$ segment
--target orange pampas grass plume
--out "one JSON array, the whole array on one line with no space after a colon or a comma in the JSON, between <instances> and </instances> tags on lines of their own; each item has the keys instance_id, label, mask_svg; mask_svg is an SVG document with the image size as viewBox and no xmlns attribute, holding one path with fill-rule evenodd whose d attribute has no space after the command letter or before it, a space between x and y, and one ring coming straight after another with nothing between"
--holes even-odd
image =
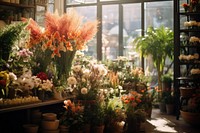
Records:
<instances>
[{"instance_id":1,"label":"orange pampas grass plume","mask_svg":"<svg viewBox=\"0 0 200 133\"><path fill-rule=\"evenodd\" d=\"M92 38L93 38L95 34L96 34L98 30L98 27L99 21L97 20L93 21L89 21L84 24L81 30L81 35L82 41L83 39L86 43L87 42Z\"/></svg>"},{"instance_id":2,"label":"orange pampas grass plume","mask_svg":"<svg viewBox=\"0 0 200 133\"><path fill-rule=\"evenodd\" d=\"M37 22L35 22L31 17L29 20L25 18L22 18L22 21L27 22L25 21L29 21L27 28L30 32L30 41L28 45L29 48L35 47L33 46L36 45L40 43L42 39L43 34L41 29L39 25L38 26Z\"/></svg>"}]
</instances>

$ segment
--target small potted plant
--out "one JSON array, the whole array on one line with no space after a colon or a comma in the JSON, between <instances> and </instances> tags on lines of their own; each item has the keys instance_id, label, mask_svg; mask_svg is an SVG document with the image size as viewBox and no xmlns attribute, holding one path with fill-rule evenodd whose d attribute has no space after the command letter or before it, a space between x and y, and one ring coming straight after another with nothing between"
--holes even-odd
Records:
<instances>
[{"instance_id":1,"label":"small potted plant","mask_svg":"<svg viewBox=\"0 0 200 133\"><path fill-rule=\"evenodd\" d=\"M103 133L104 132L105 122L105 105L98 101L98 102L95 103L97 104L93 104L92 107L92 119L91 123L92 121L92 128L93 126L92 131L93 132Z\"/></svg>"},{"instance_id":2,"label":"small potted plant","mask_svg":"<svg viewBox=\"0 0 200 133\"><path fill-rule=\"evenodd\" d=\"M71 100L65 100L64 103L64 108L66 109L63 113L60 118L60 125L64 126L69 127L70 132L82 131L84 126L84 121L83 116L84 110L83 106L82 106L78 104L73 103L75 102L71 102Z\"/></svg>"},{"instance_id":3,"label":"small potted plant","mask_svg":"<svg viewBox=\"0 0 200 133\"><path fill-rule=\"evenodd\" d=\"M171 86L173 79L172 81L172 76L170 74L166 74L161 77L162 85L162 91L171 91Z\"/></svg>"},{"instance_id":4,"label":"small potted plant","mask_svg":"<svg viewBox=\"0 0 200 133\"><path fill-rule=\"evenodd\" d=\"M168 94L165 99L166 99L166 110L167 114L173 114L174 112L174 96L170 93L168 93Z\"/></svg>"}]
</instances>

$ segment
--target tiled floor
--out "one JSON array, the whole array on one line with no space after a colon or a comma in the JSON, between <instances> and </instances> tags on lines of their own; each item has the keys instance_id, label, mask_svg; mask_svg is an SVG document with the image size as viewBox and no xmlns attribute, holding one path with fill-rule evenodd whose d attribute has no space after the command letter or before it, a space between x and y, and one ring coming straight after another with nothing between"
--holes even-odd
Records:
<instances>
[{"instance_id":1,"label":"tiled floor","mask_svg":"<svg viewBox=\"0 0 200 133\"><path fill-rule=\"evenodd\" d=\"M147 120L147 121L144 127L145 133L200 133L200 127L198 128L193 127L185 122L180 116L179 120L176 120L176 116L172 115L169 115L161 113L159 109L153 109L152 112L152 118Z\"/></svg>"}]
</instances>

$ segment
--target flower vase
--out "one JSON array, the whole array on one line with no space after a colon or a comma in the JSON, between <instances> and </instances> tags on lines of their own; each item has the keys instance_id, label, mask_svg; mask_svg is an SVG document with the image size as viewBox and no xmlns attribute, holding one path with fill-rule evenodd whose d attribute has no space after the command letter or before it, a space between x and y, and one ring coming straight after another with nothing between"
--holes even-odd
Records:
<instances>
[{"instance_id":1,"label":"flower vase","mask_svg":"<svg viewBox=\"0 0 200 133\"><path fill-rule=\"evenodd\" d=\"M45 101L45 90L39 90L38 93L38 97L41 101Z\"/></svg>"},{"instance_id":2,"label":"flower vase","mask_svg":"<svg viewBox=\"0 0 200 133\"><path fill-rule=\"evenodd\" d=\"M126 133L139 133L140 132L140 128L141 122L134 118L129 118L128 116L127 121L127 128Z\"/></svg>"},{"instance_id":3,"label":"flower vase","mask_svg":"<svg viewBox=\"0 0 200 133\"><path fill-rule=\"evenodd\" d=\"M70 74L72 64L76 51L67 51L65 52L60 52L61 56L62 57L56 57L55 60L56 64L57 76L60 85L65 85L67 81L68 76L69 78L69 72Z\"/></svg>"}]
</instances>

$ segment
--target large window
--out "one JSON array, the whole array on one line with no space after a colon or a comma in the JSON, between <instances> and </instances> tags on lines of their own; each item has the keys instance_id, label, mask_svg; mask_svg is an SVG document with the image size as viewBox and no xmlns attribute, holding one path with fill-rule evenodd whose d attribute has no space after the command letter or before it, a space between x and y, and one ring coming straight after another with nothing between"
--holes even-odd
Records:
<instances>
[{"instance_id":1,"label":"large window","mask_svg":"<svg viewBox=\"0 0 200 133\"><path fill-rule=\"evenodd\" d=\"M97 11L96 6L82 6L84 7L80 6L82 7L73 7L79 14L79 15L83 16L83 21L94 20L96 19L97 15ZM84 52L85 52L85 55L87 55L97 58L97 45L96 36L95 38L87 43L87 47L88 46ZM70 7L71 8L66 8L68 9L72 8Z\"/></svg>"},{"instance_id":2,"label":"large window","mask_svg":"<svg viewBox=\"0 0 200 133\"><path fill-rule=\"evenodd\" d=\"M103 60L110 59L116 59L119 54L119 13L118 15L119 10L119 6L117 5L103 5L102 10L102 54Z\"/></svg>"},{"instance_id":3,"label":"large window","mask_svg":"<svg viewBox=\"0 0 200 133\"><path fill-rule=\"evenodd\" d=\"M144 2L148 0L115 0L66 0L65 9L70 8L76 8L78 12L86 17L86 19L91 19L98 18L100 21L100 26L99 30L100 34L97 34L97 36L92 42L89 46L86 52L89 55L97 57L100 60L115 59L119 56L126 56L132 60L134 60L135 65L140 66L142 65L140 55L136 51L133 43L132 43L135 37L145 34L146 29L150 26L157 27L163 25L172 29L173 29L173 0L153 0L146 2ZM145 59L143 64L153 66L150 58L146 60Z\"/></svg>"}]
</instances>

